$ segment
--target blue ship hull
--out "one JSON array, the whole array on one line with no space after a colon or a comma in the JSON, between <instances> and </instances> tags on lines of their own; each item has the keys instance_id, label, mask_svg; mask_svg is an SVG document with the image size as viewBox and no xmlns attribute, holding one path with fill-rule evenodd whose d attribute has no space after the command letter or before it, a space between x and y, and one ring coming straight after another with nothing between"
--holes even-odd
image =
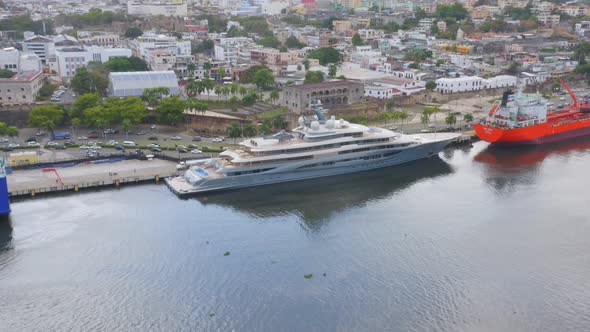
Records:
<instances>
[{"instance_id":1,"label":"blue ship hull","mask_svg":"<svg viewBox=\"0 0 590 332\"><path fill-rule=\"evenodd\" d=\"M11 212L9 199L9 195L7 185L7 180L5 175L4 175L0 177L0 215L6 215L10 213Z\"/></svg>"}]
</instances>

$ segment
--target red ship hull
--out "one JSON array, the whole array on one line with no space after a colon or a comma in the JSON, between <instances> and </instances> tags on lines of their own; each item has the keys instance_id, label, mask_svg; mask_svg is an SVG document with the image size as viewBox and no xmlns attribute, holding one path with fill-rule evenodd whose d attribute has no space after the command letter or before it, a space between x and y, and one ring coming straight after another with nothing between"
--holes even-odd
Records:
<instances>
[{"instance_id":1,"label":"red ship hull","mask_svg":"<svg viewBox=\"0 0 590 332\"><path fill-rule=\"evenodd\" d=\"M578 112L572 113L563 112L550 117L547 122L521 128L513 128L507 129L479 124L474 125L475 132L482 140L497 144L516 145L534 145L548 143L581 136L590 135L590 114Z\"/></svg>"}]
</instances>

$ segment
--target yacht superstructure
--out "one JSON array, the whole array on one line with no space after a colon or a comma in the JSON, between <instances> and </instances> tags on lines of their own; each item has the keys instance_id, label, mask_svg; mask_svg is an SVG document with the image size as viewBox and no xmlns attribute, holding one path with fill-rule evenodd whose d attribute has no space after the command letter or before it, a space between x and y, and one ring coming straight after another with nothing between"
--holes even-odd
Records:
<instances>
[{"instance_id":1,"label":"yacht superstructure","mask_svg":"<svg viewBox=\"0 0 590 332\"><path fill-rule=\"evenodd\" d=\"M437 133L406 135L385 129L366 126L332 118L326 120L318 104L313 105L315 115L304 115L299 118L299 126L291 132L282 131L270 137L248 139L240 143L239 147L226 150L216 158L208 159L193 165L181 176L165 180L170 187L177 195L182 195L255 186L335 175L374 169L398 164L435 155L461 134L451 133Z\"/></svg>"}]
</instances>

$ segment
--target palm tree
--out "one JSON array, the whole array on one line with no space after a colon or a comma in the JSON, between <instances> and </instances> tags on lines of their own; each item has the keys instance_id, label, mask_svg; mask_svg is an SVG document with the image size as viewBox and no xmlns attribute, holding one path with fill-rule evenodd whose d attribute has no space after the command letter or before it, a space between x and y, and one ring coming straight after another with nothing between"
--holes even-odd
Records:
<instances>
[{"instance_id":1,"label":"palm tree","mask_svg":"<svg viewBox=\"0 0 590 332\"><path fill-rule=\"evenodd\" d=\"M234 95L238 93L240 88L239 84L235 82L233 82L229 85L231 94Z\"/></svg>"},{"instance_id":2,"label":"palm tree","mask_svg":"<svg viewBox=\"0 0 590 332\"><path fill-rule=\"evenodd\" d=\"M196 69L196 65L192 62L187 65L187 67L188 75L189 79L194 79L194 73Z\"/></svg>"},{"instance_id":3,"label":"palm tree","mask_svg":"<svg viewBox=\"0 0 590 332\"><path fill-rule=\"evenodd\" d=\"M228 128L226 130L227 133L229 138L231 138L234 140L234 144L236 143L236 139L242 137L242 127L240 123L236 122L232 122Z\"/></svg>"},{"instance_id":4,"label":"palm tree","mask_svg":"<svg viewBox=\"0 0 590 332\"><path fill-rule=\"evenodd\" d=\"M400 113L399 118L401 121L401 126L403 129L404 122L407 118L408 120L409 115L407 111L406 110L402 110Z\"/></svg>"},{"instance_id":5,"label":"palm tree","mask_svg":"<svg viewBox=\"0 0 590 332\"><path fill-rule=\"evenodd\" d=\"M276 88L272 90L270 94L270 99L273 103L274 102L279 99L279 93L278 88L277 90Z\"/></svg>"},{"instance_id":6,"label":"palm tree","mask_svg":"<svg viewBox=\"0 0 590 332\"><path fill-rule=\"evenodd\" d=\"M230 93L230 87L227 85L223 85L222 88L221 92L224 97L224 100L227 101L227 97Z\"/></svg>"},{"instance_id":7,"label":"palm tree","mask_svg":"<svg viewBox=\"0 0 590 332\"><path fill-rule=\"evenodd\" d=\"M244 138L245 137L253 137L257 135L257 130L256 126L250 123L251 124L248 124L244 125L242 130Z\"/></svg>"},{"instance_id":8,"label":"palm tree","mask_svg":"<svg viewBox=\"0 0 590 332\"><path fill-rule=\"evenodd\" d=\"M242 97L246 95L247 93L248 95L248 89L246 87L242 86L240 86L239 89L239 93Z\"/></svg>"},{"instance_id":9,"label":"palm tree","mask_svg":"<svg viewBox=\"0 0 590 332\"><path fill-rule=\"evenodd\" d=\"M209 78L207 78L201 81L202 83L203 89L207 91L208 98L209 100L209 97L210 91L214 89L216 84L215 81Z\"/></svg>"},{"instance_id":10,"label":"palm tree","mask_svg":"<svg viewBox=\"0 0 590 332\"><path fill-rule=\"evenodd\" d=\"M218 102L220 99L220 97L222 93L222 86L220 85L216 85L214 88L214 93L216 94Z\"/></svg>"}]
</instances>

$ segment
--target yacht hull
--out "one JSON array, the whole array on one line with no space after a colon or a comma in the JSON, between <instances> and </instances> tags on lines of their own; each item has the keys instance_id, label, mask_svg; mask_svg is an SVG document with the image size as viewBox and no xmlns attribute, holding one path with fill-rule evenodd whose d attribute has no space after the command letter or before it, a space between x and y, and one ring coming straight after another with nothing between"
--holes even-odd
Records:
<instances>
[{"instance_id":1,"label":"yacht hull","mask_svg":"<svg viewBox=\"0 0 590 332\"><path fill-rule=\"evenodd\" d=\"M211 179L197 185L193 185L187 182L182 176L165 179L166 183L171 190L177 195L182 196L198 194L217 191L222 191L287 182L311 179L317 178L370 170L397 165L408 162L438 155L441 150L460 135L452 134L438 134L440 139L402 150L400 152L389 157L373 160L361 160L344 164L340 166L335 165L305 169L290 170L275 172L262 173ZM432 137L432 133L419 136L428 136Z\"/></svg>"}]
</instances>

